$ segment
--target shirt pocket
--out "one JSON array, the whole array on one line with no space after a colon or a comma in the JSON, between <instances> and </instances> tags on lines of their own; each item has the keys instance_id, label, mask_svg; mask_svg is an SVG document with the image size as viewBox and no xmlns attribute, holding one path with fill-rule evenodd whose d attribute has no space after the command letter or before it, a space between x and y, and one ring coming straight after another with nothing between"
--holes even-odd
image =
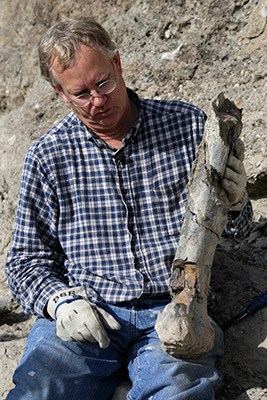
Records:
<instances>
[{"instance_id":1,"label":"shirt pocket","mask_svg":"<svg viewBox=\"0 0 267 400\"><path fill-rule=\"evenodd\" d=\"M187 198L187 183L186 179L172 180L166 178L163 180L153 182L154 200L154 216L156 225L159 230L165 235L179 235L183 217L185 209L185 205Z\"/></svg>"}]
</instances>

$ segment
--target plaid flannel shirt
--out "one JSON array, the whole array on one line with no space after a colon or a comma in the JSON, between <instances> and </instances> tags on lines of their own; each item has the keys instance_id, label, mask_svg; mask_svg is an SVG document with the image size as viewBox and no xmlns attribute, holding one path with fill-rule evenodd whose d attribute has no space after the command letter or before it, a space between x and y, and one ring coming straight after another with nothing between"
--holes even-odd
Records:
<instances>
[{"instance_id":1,"label":"plaid flannel shirt","mask_svg":"<svg viewBox=\"0 0 267 400\"><path fill-rule=\"evenodd\" d=\"M8 255L6 269L11 290L26 312L42 316L46 303L52 294L69 286L84 286L91 301L103 300L112 304L140 297L144 293L158 294L167 292L171 266L176 249L187 196L187 183L196 152L204 132L205 114L195 106L178 101L140 100L134 92L127 90L139 107L139 119L124 140L122 148L118 150L112 149L99 139L72 112L30 147L25 160L20 192L13 243ZM233 232L241 234L248 225L251 213L246 210L231 227Z\"/></svg>"}]
</instances>

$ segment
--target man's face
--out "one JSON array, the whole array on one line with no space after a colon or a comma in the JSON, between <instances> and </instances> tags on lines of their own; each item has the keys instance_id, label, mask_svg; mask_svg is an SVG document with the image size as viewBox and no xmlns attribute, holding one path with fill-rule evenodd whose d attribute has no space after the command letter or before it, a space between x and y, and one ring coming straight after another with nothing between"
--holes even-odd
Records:
<instances>
[{"instance_id":1,"label":"man's face","mask_svg":"<svg viewBox=\"0 0 267 400\"><path fill-rule=\"evenodd\" d=\"M75 63L69 68L62 72L56 58L52 65L54 74L62 89L63 90L55 89L65 102L69 104L72 109L85 125L92 129L96 133L106 133L111 132L121 125L123 125L123 120L127 115L126 109L129 105L128 98L124 81L122 77L122 71L118 52L112 60L100 51L96 49L90 49L82 45L76 56ZM111 79L116 81L116 88L110 93L106 95L97 94L98 85L103 82ZM78 96L87 92L92 94L91 103L84 107L78 107L71 103Z\"/></svg>"}]
</instances>

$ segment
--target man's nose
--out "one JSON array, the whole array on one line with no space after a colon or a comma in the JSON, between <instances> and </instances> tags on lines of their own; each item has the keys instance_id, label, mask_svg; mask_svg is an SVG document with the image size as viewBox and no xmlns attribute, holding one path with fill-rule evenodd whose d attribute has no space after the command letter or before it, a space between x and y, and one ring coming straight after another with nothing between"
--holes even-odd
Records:
<instances>
[{"instance_id":1,"label":"man's nose","mask_svg":"<svg viewBox=\"0 0 267 400\"><path fill-rule=\"evenodd\" d=\"M95 106L96 107L100 107L104 105L106 101L106 96L100 94L95 91L91 91L91 104Z\"/></svg>"}]
</instances>

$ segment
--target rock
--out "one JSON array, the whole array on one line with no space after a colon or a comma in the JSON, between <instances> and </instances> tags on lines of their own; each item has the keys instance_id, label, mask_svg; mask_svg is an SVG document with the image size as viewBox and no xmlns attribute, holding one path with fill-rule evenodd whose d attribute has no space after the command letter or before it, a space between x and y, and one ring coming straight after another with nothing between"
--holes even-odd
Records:
<instances>
[{"instance_id":1,"label":"rock","mask_svg":"<svg viewBox=\"0 0 267 400\"><path fill-rule=\"evenodd\" d=\"M253 9L250 15L246 28L246 37L250 39L253 39L259 36L264 32L266 25L266 18L267 14L266 9L266 4L265 0L260 0L256 6Z\"/></svg>"},{"instance_id":2,"label":"rock","mask_svg":"<svg viewBox=\"0 0 267 400\"><path fill-rule=\"evenodd\" d=\"M259 388L253 388L248 390L241 395L239 396L237 400L267 400L267 389Z\"/></svg>"},{"instance_id":3,"label":"rock","mask_svg":"<svg viewBox=\"0 0 267 400\"><path fill-rule=\"evenodd\" d=\"M130 382L126 381L121 384L120 385L115 391L113 395L111 400L126 400L127 398L127 394L129 391L131 387L131 386Z\"/></svg>"}]
</instances>

